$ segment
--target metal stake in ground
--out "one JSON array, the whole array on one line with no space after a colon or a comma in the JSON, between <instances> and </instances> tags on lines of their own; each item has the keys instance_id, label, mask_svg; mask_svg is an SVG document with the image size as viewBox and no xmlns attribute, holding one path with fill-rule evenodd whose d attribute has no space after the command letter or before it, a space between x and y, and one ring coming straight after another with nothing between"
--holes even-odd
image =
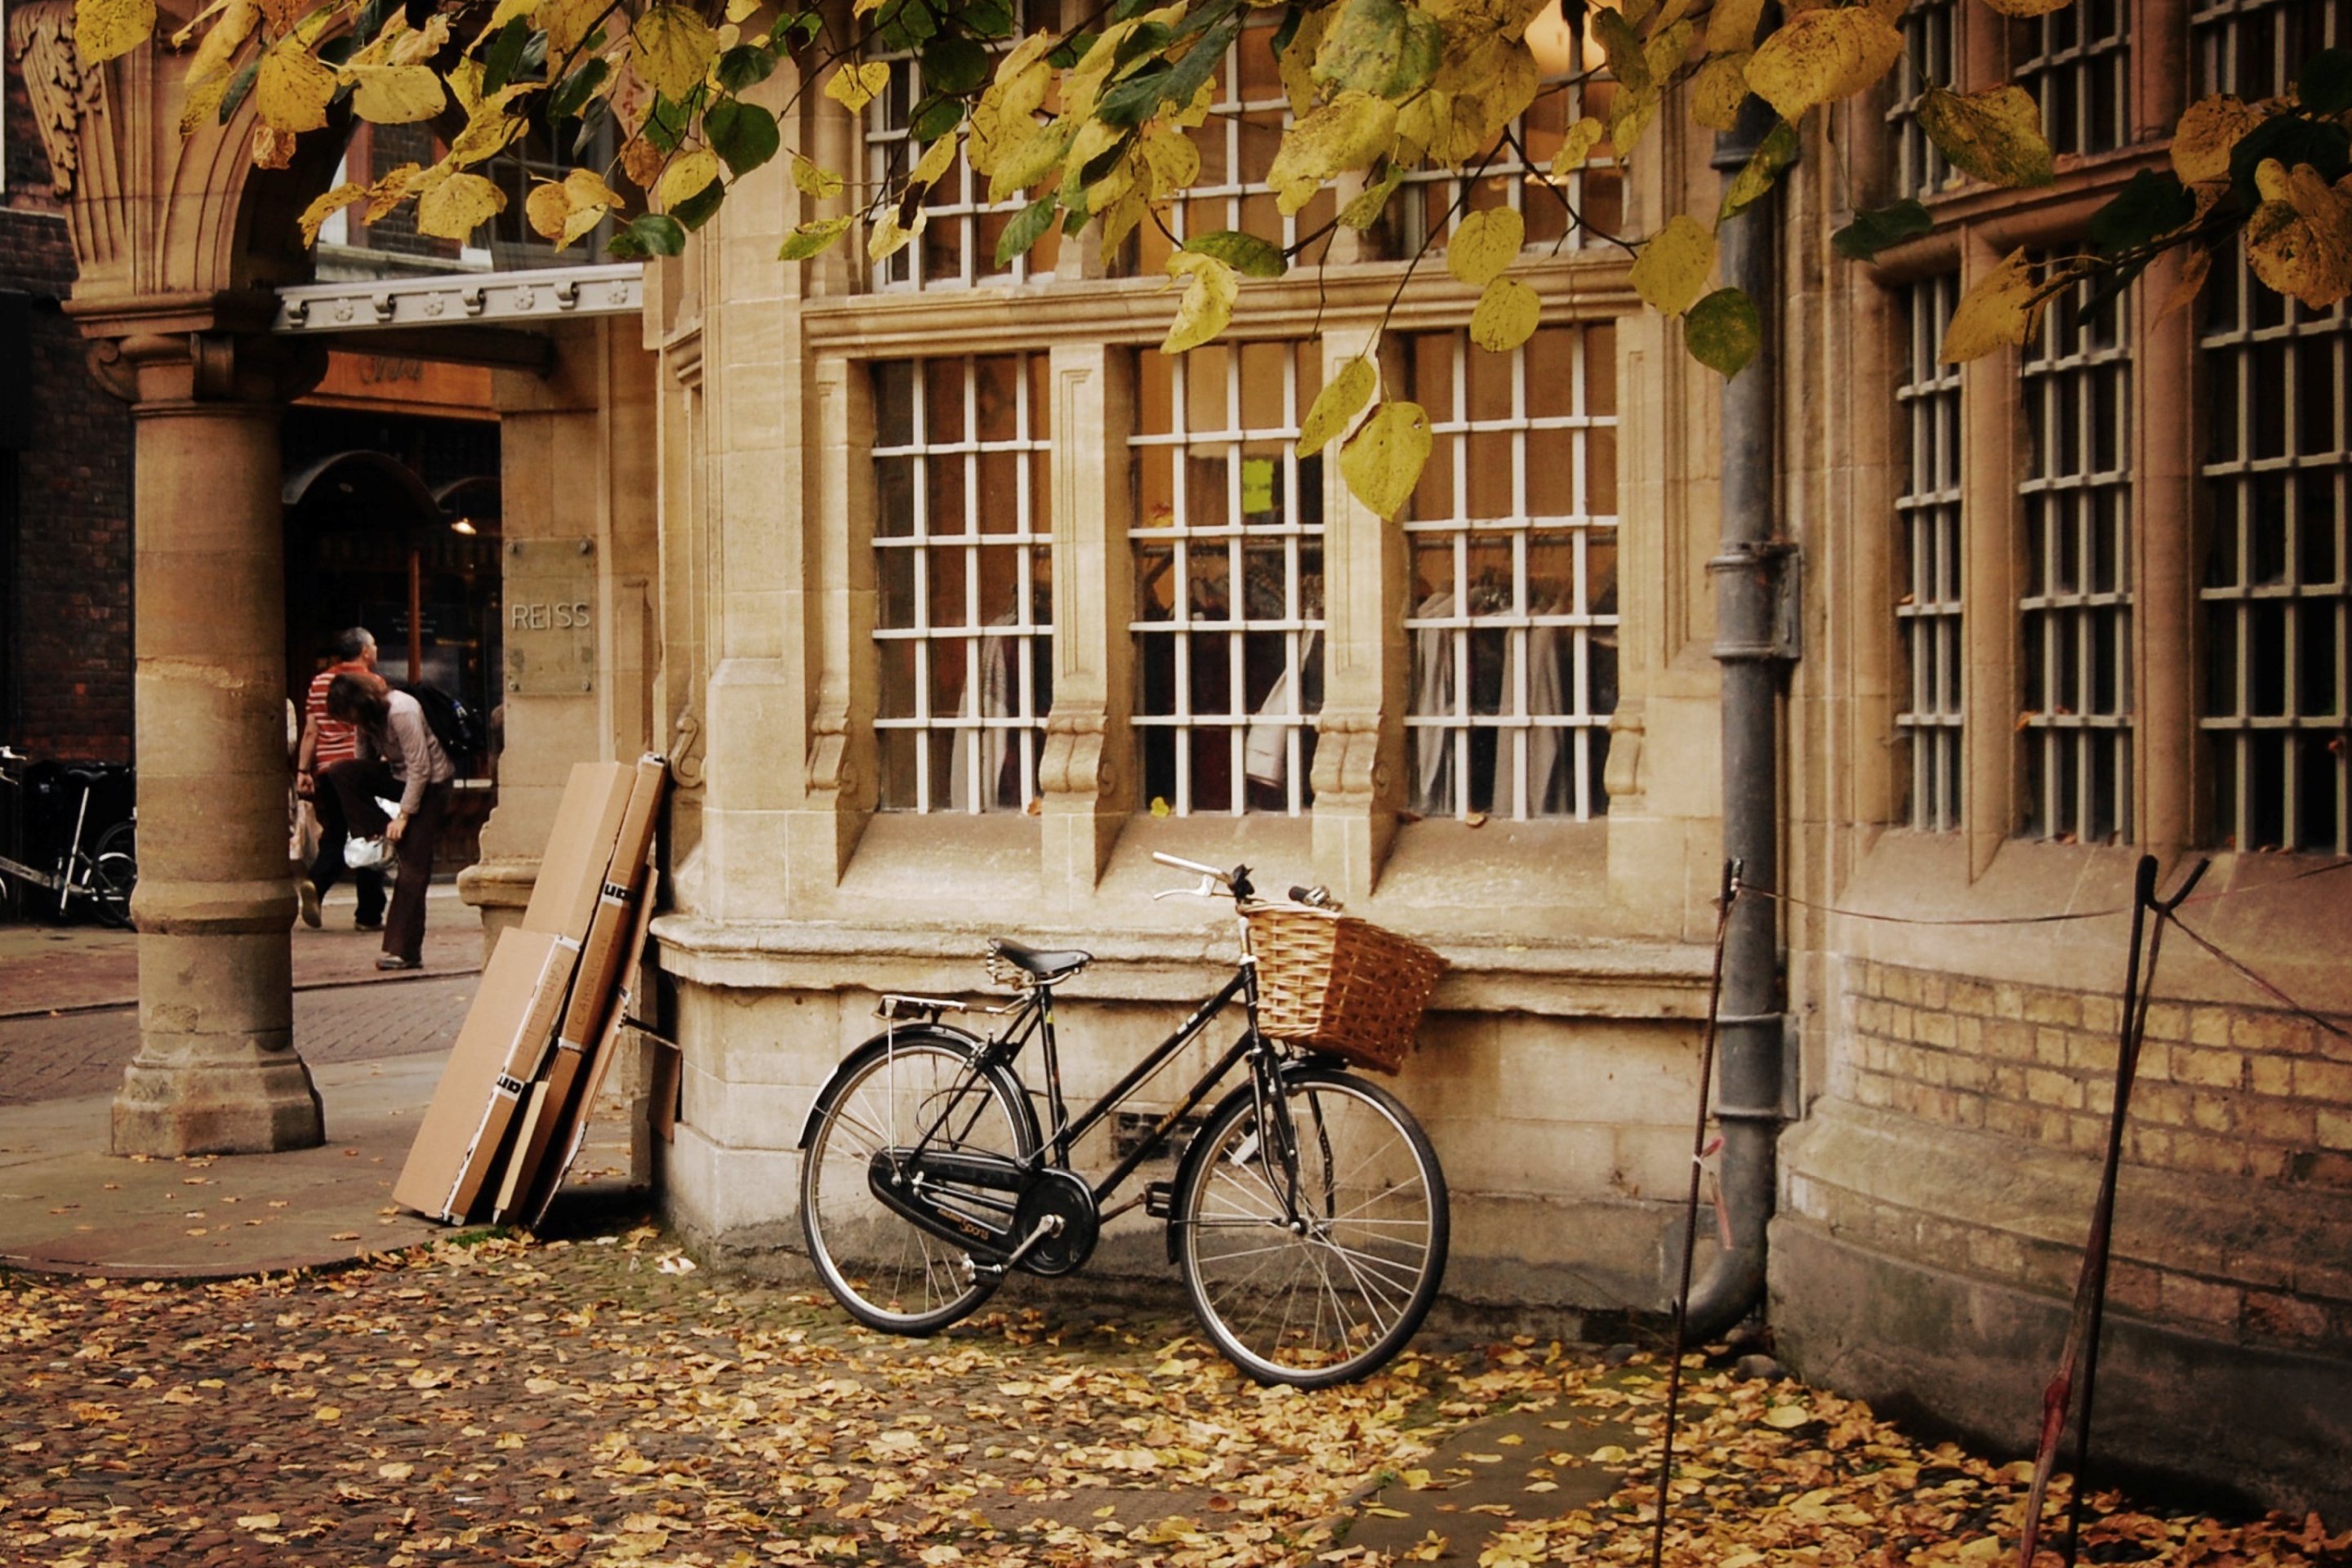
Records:
<instances>
[{"instance_id":1,"label":"metal stake in ground","mask_svg":"<svg viewBox=\"0 0 2352 1568\"><path fill-rule=\"evenodd\" d=\"M2075 1563L2082 1504L2085 1493L2092 1403L2121 1148L2164 925L2205 874L2210 861L2200 860L2169 900L2156 898L2158 861L2144 855L2137 866L2115 1084L2103 1169L2068 1331L2058 1366L2045 1389L2032 1485L2026 1502L2017 1561L2019 1568L2032 1568L2040 1538L2042 1506L2080 1366L2083 1400L2077 1422L2074 1474L2064 1555L2068 1568ZM2147 931L2147 918L2151 911L2158 918L2152 935ZM2145 973L2141 965L2144 940L2147 955Z\"/></svg>"},{"instance_id":2,"label":"metal stake in ground","mask_svg":"<svg viewBox=\"0 0 2352 1568\"><path fill-rule=\"evenodd\" d=\"M1697 1226L1702 1166L1706 1151L1710 1098L1723 976L1726 937L1734 903L1739 895L1744 861L1735 859L1725 862L1714 944L1708 1007L1699 1072L1700 1089L1688 1189L1680 1279L1675 1300L1675 1330L1668 1373L1664 1430L1660 1463L1651 1567L1661 1568L1678 1409L1681 1373Z\"/></svg>"}]
</instances>

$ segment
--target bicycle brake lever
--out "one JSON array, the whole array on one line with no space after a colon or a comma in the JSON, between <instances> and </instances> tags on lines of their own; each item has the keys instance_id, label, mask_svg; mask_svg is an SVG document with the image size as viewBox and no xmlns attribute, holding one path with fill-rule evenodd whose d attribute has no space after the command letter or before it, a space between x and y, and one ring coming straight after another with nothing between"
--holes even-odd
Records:
<instances>
[{"instance_id":1,"label":"bicycle brake lever","mask_svg":"<svg viewBox=\"0 0 2352 1568\"><path fill-rule=\"evenodd\" d=\"M1213 879L1204 876L1197 889L1173 889L1155 892L1152 896L1154 901L1179 896L1213 897L1217 896Z\"/></svg>"}]
</instances>

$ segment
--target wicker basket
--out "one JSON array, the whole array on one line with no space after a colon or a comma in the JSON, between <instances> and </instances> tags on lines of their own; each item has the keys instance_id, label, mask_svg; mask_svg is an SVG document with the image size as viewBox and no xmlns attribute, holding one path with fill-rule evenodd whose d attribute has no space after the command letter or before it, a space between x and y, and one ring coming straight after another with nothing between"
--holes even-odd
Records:
<instances>
[{"instance_id":1,"label":"wicker basket","mask_svg":"<svg viewBox=\"0 0 2352 1568\"><path fill-rule=\"evenodd\" d=\"M1268 1037L1342 1057L1356 1065L1394 1074L1412 1042L1431 991L1446 963L1431 949L1359 918L1292 905L1265 905L1248 910L1252 949L1257 958L1260 1030Z\"/></svg>"}]
</instances>

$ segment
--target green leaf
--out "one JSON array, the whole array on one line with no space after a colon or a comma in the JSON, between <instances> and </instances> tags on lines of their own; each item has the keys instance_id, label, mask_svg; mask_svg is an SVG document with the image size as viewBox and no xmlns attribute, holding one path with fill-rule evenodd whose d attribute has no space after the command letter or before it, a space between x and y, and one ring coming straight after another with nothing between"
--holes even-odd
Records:
<instances>
[{"instance_id":1,"label":"green leaf","mask_svg":"<svg viewBox=\"0 0 2352 1568\"><path fill-rule=\"evenodd\" d=\"M995 255L995 266L1004 267L1032 248L1052 226L1059 202L1058 194L1049 193L1017 214L1001 234Z\"/></svg>"},{"instance_id":2,"label":"green leaf","mask_svg":"<svg viewBox=\"0 0 2352 1568\"><path fill-rule=\"evenodd\" d=\"M2104 255L2112 256L2138 248L2192 222L2197 216L2197 199L2172 173L2141 169L2120 192L2087 219L2086 234L2093 246Z\"/></svg>"},{"instance_id":3,"label":"green leaf","mask_svg":"<svg viewBox=\"0 0 2352 1568\"><path fill-rule=\"evenodd\" d=\"M768 162L780 149L780 131L772 114L764 108L728 97L711 105L705 116L704 132L710 145L738 178Z\"/></svg>"},{"instance_id":4,"label":"green leaf","mask_svg":"<svg viewBox=\"0 0 2352 1568\"><path fill-rule=\"evenodd\" d=\"M666 153L675 151L684 140L692 121L692 108L657 94L639 132L648 144Z\"/></svg>"},{"instance_id":5,"label":"green leaf","mask_svg":"<svg viewBox=\"0 0 2352 1568\"><path fill-rule=\"evenodd\" d=\"M787 237L779 252L778 259L787 261L805 260L820 254L836 243L856 221L852 216L840 216L813 221L800 226Z\"/></svg>"},{"instance_id":6,"label":"green leaf","mask_svg":"<svg viewBox=\"0 0 2352 1568\"><path fill-rule=\"evenodd\" d=\"M1360 357L1348 361L1325 385L1315 400L1302 424L1297 445L1297 455L1302 458L1313 456L1345 431L1377 392L1379 385L1378 370L1368 358Z\"/></svg>"},{"instance_id":7,"label":"green leaf","mask_svg":"<svg viewBox=\"0 0 2352 1568\"><path fill-rule=\"evenodd\" d=\"M2333 118L2352 110L2352 49L2339 47L2320 51L2306 60L2297 79L2296 95L2305 110L2325 118Z\"/></svg>"},{"instance_id":8,"label":"green leaf","mask_svg":"<svg viewBox=\"0 0 2352 1568\"><path fill-rule=\"evenodd\" d=\"M944 34L931 39L920 54L924 86L929 92L958 96L973 91L986 83L991 74L992 59L986 49L973 40L958 35Z\"/></svg>"},{"instance_id":9,"label":"green leaf","mask_svg":"<svg viewBox=\"0 0 2352 1568\"><path fill-rule=\"evenodd\" d=\"M668 206L667 215L675 219L686 231L694 231L704 226L719 209L727 195L727 185L720 180L712 180L695 194Z\"/></svg>"},{"instance_id":10,"label":"green leaf","mask_svg":"<svg viewBox=\"0 0 2352 1568\"><path fill-rule=\"evenodd\" d=\"M1795 127L1783 121L1778 121L1727 187L1717 216L1717 223L1738 215L1770 191L1780 172L1795 161L1801 146Z\"/></svg>"},{"instance_id":11,"label":"green leaf","mask_svg":"<svg viewBox=\"0 0 2352 1568\"><path fill-rule=\"evenodd\" d=\"M1095 117L1116 127L1138 126L1159 111L1162 103L1190 104L1225 58L1229 46L1241 26L1238 16L1211 30L1179 62L1165 71L1143 73L1116 84L1096 104Z\"/></svg>"},{"instance_id":12,"label":"green leaf","mask_svg":"<svg viewBox=\"0 0 2352 1568\"><path fill-rule=\"evenodd\" d=\"M679 222L667 215L646 214L634 219L616 233L607 246L609 253L622 258L639 258L647 256L677 256L684 248L685 232Z\"/></svg>"},{"instance_id":13,"label":"green leaf","mask_svg":"<svg viewBox=\"0 0 2352 1568\"><path fill-rule=\"evenodd\" d=\"M1346 0L1337 16L1327 26L1312 68L1315 80L1336 90L1351 89L1398 100L1426 86L1435 73L1444 55L1444 35L1436 16L1393 0Z\"/></svg>"},{"instance_id":14,"label":"green leaf","mask_svg":"<svg viewBox=\"0 0 2352 1568\"><path fill-rule=\"evenodd\" d=\"M1286 272L1286 260L1278 247L1260 237L1235 230L1222 230L1188 240L1181 248L1215 258L1247 277L1276 279Z\"/></svg>"},{"instance_id":15,"label":"green leaf","mask_svg":"<svg viewBox=\"0 0 2352 1568\"><path fill-rule=\"evenodd\" d=\"M1858 261L1871 262L1884 249L1932 230L1933 218L1919 201L1908 198L1886 207L1858 212L1852 223L1832 234L1832 244L1839 255Z\"/></svg>"},{"instance_id":16,"label":"green leaf","mask_svg":"<svg viewBox=\"0 0 2352 1568\"><path fill-rule=\"evenodd\" d=\"M927 99L916 110L910 121L909 132L918 142L931 142L952 132L961 124L965 111L963 100L953 97L938 96Z\"/></svg>"},{"instance_id":17,"label":"green leaf","mask_svg":"<svg viewBox=\"0 0 2352 1568\"><path fill-rule=\"evenodd\" d=\"M1391 401L1382 403L1343 451L1340 463L1341 474L1351 493L1369 510L1384 520L1393 517L1412 496L1432 448L1433 437L1425 411L1416 403Z\"/></svg>"},{"instance_id":18,"label":"green leaf","mask_svg":"<svg viewBox=\"0 0 2352 1568\"><path fill-rule=\"evenodd\" d=\"M1693 306L1685 320L1685 345L1693 357L1728 379L1735 376L1751 362L1762 345L1762 326L1759 310L1753 300L1739 289L1727 287L1711 292Z\"/></svg>"},{"instance_id":19,"label":"green leaf","mask_svg":"<svg viewBox=\"0 0 2352 1568\"><path fill-rule=\"evenodd\" d=\"M590 59L563 79L551 97L547 111L551 123L558 123L579 113L611 73L607 60L598 57Z\"/></svg>"},{"instance_id":20,"label":"green leaf","mask_svg":"<svg viewBox=\"0 0 2352 1568\"><path fill-rule=\"evenodd\" d=\"M741 44L725 51L717 62L716 72L719 84L730 93L740 93L765 79L772 73L776 63L775 57L768 50L753 45Z\"/></svg>"},{"instance_id":21,"label":"green leaf","mask_svg":"<svg viewBox=\"0 0 2352 1568\"><path fill-rule=\"evenodd\" d=\"M499 28L498 37L490 40L489 49L482 57L482 97L487 98L514 79L515 68L522 64L522 47L530 41L530 22L529 17L516 16L508 19L507 25Z\"/></svg>"},{"instance_id":22,"label":"green leaf","mask_svg":"<svg viewBox=\"0 0 2352 1568\"><path fill-rule=\"evenodd\" d=\"M257 55L237 72L225 90L217 112L218 123L226 126L256 82L263 56Z\"/></svg>"}]
</instances>

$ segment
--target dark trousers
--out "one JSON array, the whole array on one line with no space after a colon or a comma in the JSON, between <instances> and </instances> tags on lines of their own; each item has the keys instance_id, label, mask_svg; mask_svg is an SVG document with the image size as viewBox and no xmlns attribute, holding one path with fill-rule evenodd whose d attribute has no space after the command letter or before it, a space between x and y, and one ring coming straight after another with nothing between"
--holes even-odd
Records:
<instances>
[{"instance_id":1,"label":"dark trousers","mask_svg":"<svg viewBox=\"0 0 2352 1568\"><path fill-rule=\"evenodd\" d=\"M331 778L335 768L371 766L350 758L329 764L316 773L311 805L320 830L318 849L308 876L321 899L347 871L343 850L349 833L341 796ZM383 921L386 898L383 878L378 870L350 871L358 895L357 921L363 925L378 925Z\"/></svg>"},{"instance_id":2,"label":"dark trousers","mask_svg":"<svg viewBox=\"0 0 2352 1568\"><path fill-rule=\"evenodd\" d=\"M425 922L425 903L436 844L452 791L446 784L428 785L397 847L396 876L384 924L383 950L387 954L413 961L420 959ZM348 832L362 837L380 837L389 824L376 798L397 799L403 789L390 768L381 762L352 762L334 763L326 773L339 796Z\"/></svg>"}]
</instances>

